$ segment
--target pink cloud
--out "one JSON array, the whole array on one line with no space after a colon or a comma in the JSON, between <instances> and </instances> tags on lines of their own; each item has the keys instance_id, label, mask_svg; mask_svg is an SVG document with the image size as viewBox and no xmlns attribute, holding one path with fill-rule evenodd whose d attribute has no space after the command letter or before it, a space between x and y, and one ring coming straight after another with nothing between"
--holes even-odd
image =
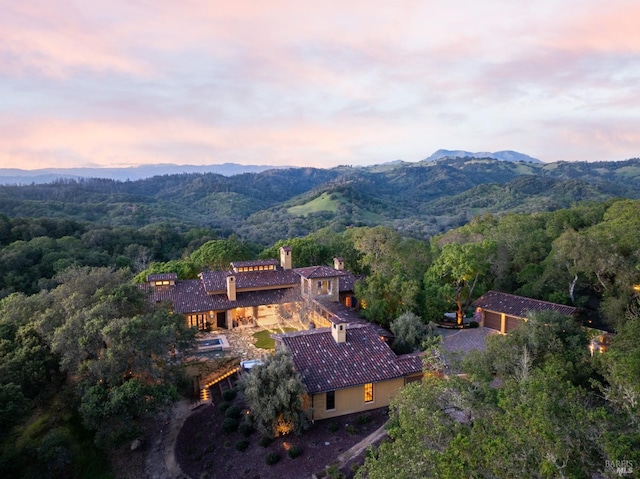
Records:
<instances>
[{"instance_id":1,"label":"pink cloud","mask_svg":"<svg viewBox=\"0 0 640 479\"><path fill-rule=\"evenodd\" d=\"M109 70L128 73L142 74L148 71L148 66L126 54L111 42L111 37L99 25L91 24L82 12L69 3L62 3L41 1L29 2L12 2L4 1L0 3L3 13L0 19L0 31L4 40L0 45L0 53L14 59L9 63L0 64L0 69L14 75L25 75L37 73L41 75L59 78L66 78L76 70L82 68L104 72Z\"/></svg>"},{"instance_id":2,"label":"pink cloud","mask_svg":"<svg viewBox=\"0 0 640 479\"><path fill-rule=\"evenodd\" d=\"M12 134L0 130L0 164L37 165L46 161L132 164L163 161L192 164L217 161L338 164L405 158L418 159L441 147L493 150L504 148L538 148L533 138L558 138L572 149L585 148L574 134L548 131L548 118L559 117L578 126L587 114L592 125L604 125L636 106L637 61L640 39L637 27L640 7L628 0L580 0L523 2L453 0L449 2L354 0L307 3L293 0L214 2L206 0L109 1L99 0L89 3L0 0L0 74L12 82L1 93L14 99L4 121L12 124ZM620 136L627 151L632 151L638 138L628 134Z\"/></svg>"}]
</instances>

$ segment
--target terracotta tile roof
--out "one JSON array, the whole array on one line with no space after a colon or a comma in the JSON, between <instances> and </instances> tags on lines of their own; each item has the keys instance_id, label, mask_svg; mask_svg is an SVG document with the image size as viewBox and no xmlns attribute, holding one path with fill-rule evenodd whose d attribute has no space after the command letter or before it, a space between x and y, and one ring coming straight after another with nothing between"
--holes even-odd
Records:
<instances>
[{"instance_id":1,"label":"terracotta tile roof","mask_svg":"<svg viewBox=\"0 0 640 479\"><path fill-rule=\"evenodd\" d=\"M355 283L364 277L360 275L355 275L349 271L343 270L342 271L344 274L339 277L339 290L341 293L346 292L353 292L355 287Z\"/></svg>"},{"instance_id":2,"label":"terracotta tile roof","mask_svg":"<svg viewBox=\"0 0 640 479\"><path fill-rule=\"evenodd\" d=\"M329 328L290 333L275 336L292 354L293 362L310 394L345 388L397 378L422 371L422 360L416 355L397 356L384 341L380 339L373 327L356 325L347 329L347 341L340 344L336 343Z\"/></svg>"},{"instance_id":3,"label":"terracotta tile roof","mask_svg":"<svg viewBox=\"0 0 640 479\"><path fill-rule=\"evenodd\" d=\"M570 306L553 303L510 294L493 291L489 291L476 300L473 304L476 307L480 307L488 311L504 313L519 318L525 318L529 312L553 311L563 315L571 316L576 313L577 308Z\"/></svg>"},{"instance_id":4,"label":"terracotta tile roof","mask_svg":"<svg viewBox=\"0 0 640 479\"><path fill-rule=\"evenodd\" d=\"M329 301L315 300L313 301L330 314L329 321L333 323L347 323L351 325L365 325L373 328L379 336L389 338L393 337L393 334L378 325L372 323L361 317L355 309L349 308L342 303Z\"/></svg>"},{"instance_id":5,"label":"terracotta tile roof","mask_svg":"<svg viewBox=\"0 0 640 479\"><path fill-rule=\"evenodd\" d=\"M148 274L146 278L148 282L154 281L171 280L177 280L177 273L156 273L152 274Z\"/></svg>"},{"instance_id":6,"label":"terracotta tile roof","mask_svg":"<svg viewBox=\"0 0 640 479\"><path fill-rule=\"evenodd\" d=\"M226 278L229 272L212 271L204 271L198 275L201 280L206 291L213 292L217 292L226 291Z\"/></svg>"},{"instance_id":7,"label":"terracotta tile roof","mask_svg":"<svg viewBox=\"0 0 640 479\"><path fill-rule=\"evenodd\" d=\"M311 266L313 267L297 268L294 271L304 278L309 279L313 279L335 277L343 275L347 273L344 271L340 271L328 266Z\"/></svg>"},{"instance_id":8,"label":"terracotta tile roof","mask_svg":"<svg viewBox=\"0 0 640 479\"><path fill-rule=\"evenodd\" d=\"M235 301L230 301L226 294L207 294L200 280L185 280L177 282L175 286L170 288L153 288L145 287L150 293L152 301L156 302L171 301L174 312L186 314L200 312L226 310L241 307L257 306L267 304L277 304L287 301L285 295L291 290L287 288L237 293Z\"/></svg>"},{"instance_id":9,"label":"terracotta tile roof","mask_svg":"<svg viewBox=\"0 0 640 479\"><path fill-rule=\"evenodd\" d=\"M246 272L238 272L238 273L214 271L206 271L200 274L205 290L210 293L226 292L226 278L232 273L236 278L236 290L247 289L251 288L255 289L264 288L276 288L291 287L300 283L300 277L294 270L290 270L278 269L278 270Z\"/></svg>"}]
</instances>

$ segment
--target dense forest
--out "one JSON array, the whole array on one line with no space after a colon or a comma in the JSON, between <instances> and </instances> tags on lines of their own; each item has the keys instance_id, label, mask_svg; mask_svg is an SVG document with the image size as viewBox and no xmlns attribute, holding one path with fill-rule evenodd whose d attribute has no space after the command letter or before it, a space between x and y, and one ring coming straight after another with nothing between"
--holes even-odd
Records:
<instances>
[{"instance_id":1,"label":"dense forest","mask_svg":"<svg viewBox=\"0 0 640 479\"><path fill-rule=\"evenodd\" d=\"M417 475L522 477L521 471L532 470L531 477L585 477L585 472L604 469L593 462L617 459L639 460L640 350L637 345L640 278L640 202L638 192L638 159L605 166L490 164L484 179L477 172L484 161L446 160L436 166L458 176L441 177L440 194L434 176L421 177L420 169L435 165L389 167L341 176L353 169L275 171L229 179L212 175L190 175L124 183L98 180L0 188L0 357L0 474L4 477L111 477L104 451L137 435L146 418L172 402L185 386L182 369L166 352L189 345L194 335L180 318L161 308L151 308L136 284L150 272L177 272L181 278L194 278L201 270L225 268L232 259L275 258L280 245L292 246L294 267L332 263L332 257L343 256L347 268L365 277L355 286L365 318L387 327L402 314L413 313L426 324L459 307L465 315L472 300L491 289L580 307L582 324L618 332L609 352L601 357L588 357L586 330L561 318L536 320L520 333L493 339L485 355L458 365L473 380L444 382L436 375L402 393L394 407L392 442L369 458L362 477L388 477L386 468L408 456L408 444L419 436L434 447L422 449L421 464L433 464ZM518 429L518 416L536 426L549 443L530 444ZM445 398L454 398L459 409L471 418L465 424L436 406ZM518 455L530 450L531 456L500 462L496 455L507 456L514 441ZM595 431L583 431L582 424L598 423ZM497 377L505 384L501 389L490 386ZM548 418L566 418L562 428ZM416 404L434 405L426 410L415 411ZM621 171L629 180L618 185ZM541 469L526 469L542 460ZM512 168L527 169L523 177Z\"/></svg>"}]
</instances>

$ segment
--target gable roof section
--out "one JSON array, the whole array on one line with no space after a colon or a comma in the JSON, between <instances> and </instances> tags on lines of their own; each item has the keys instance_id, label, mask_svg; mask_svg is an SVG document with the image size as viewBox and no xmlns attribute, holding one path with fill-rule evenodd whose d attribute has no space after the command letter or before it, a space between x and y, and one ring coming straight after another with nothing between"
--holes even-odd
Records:
<instances>
[{"instance_id":1,"label":"gable roof section","mask_svg":"<svg viewBox=\"0 0 640 479\"><path fill-rule=\"evenodd\" d=\"M520 318L525 318L529 312L535 312L550 311L569 316L576 314L577 308L570 306L533 299L521 296L493 291L489 291L472 303L476 307L480 307L489 311L501 313Z\"/></svg>"},{"instance_id":2,"label":"gable roof section","mask_svg":"<svg viewBox=\"0 0 640 479\"><path fill-rule=\"evenodd\" d=\"M327 266L311 266L313 267L299 268L295 269L295 272L301 276L306 279L318 279L334 277L343 276L345 272L337 270L331 267Z\"/></svg>"},{"instance_id":3,"label":"gable roof section","mask_svg":"<svg viewBox=\"0 0 640 479\"><path fill-rule=\"evenodd\" d=\"M388 331L381 326L370 322L360 316L358 312L354 309L350 308L339 302L328 301L326 300L314 299L311 301L330 314L328 320L333 323L347 323L353 326L357 325L366 326L373 328L377 335L388 339L393 337L393 334Z\"/></svg>"},{"instance_id":4,"label":"gable roof section","mask_svg":"<svg viewBox=\"0 0 640 479\"><path fill-rule=\"evenodd\" d=\"M250 272L241 272L235 273L231 272L209 271L201 272L200 277L205 289L209 293L217 293L226 292L226 277L233 274L236 278L236 290L249 289L259 289L263 288L272 289L291 287L300 283L300 277L292 270L286 270L281 269L277 270Z\"/></svg>"},{"instance_id":5,"label":"gable roof section","mask_svg":"<svg viewBox=\"0 0 640 479\"><path fill-rule=\"evenodd\" d=\"M342 274L339 278L339 290L341 293L348 292L354 292L355 283L364 277L360 275L355 275L349 271L345 270L341 270Z\"/></svg>"},{"instance_id":6,"label":"gable roof section","mask_svg":"<svg viewBox=\"0 0 640 479\"><path fill-rule=\"evenodd\" d=\"M186 314L210 311L225 310L241 307L257 306L267 304L278 304L287 301L287 293L291 290L287 288L276 289L238 293L235 301L229 300L226 294L219 294L209 295L205 290L203 284L200 280L185 280L177 282L174 287L158 289L154 288L145 288L150 291L151 299L155 302L171 301L174 312Z\"/></svg>"},{"instance_id":7,"label":"gable roof section","mask_svg":"<svg viewBox=\"0 0 640 479\"><path fill-rule=\"evenodd\" d=\"M290 352L295 366L310 394L340 389L397 378L422 371L422 360L416 354L397 356L385 342L381 340L374 329L368 326L357 326L347 328L347 341L339 344L333 339L330 328L320 329L275 335Z\"/></svg>"}]
</instances>

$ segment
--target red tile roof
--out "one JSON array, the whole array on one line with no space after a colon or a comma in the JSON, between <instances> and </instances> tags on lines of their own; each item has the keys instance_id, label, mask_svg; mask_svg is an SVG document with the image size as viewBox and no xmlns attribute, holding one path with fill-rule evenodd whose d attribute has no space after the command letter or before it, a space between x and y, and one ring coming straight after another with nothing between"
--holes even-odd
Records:
<instances>
[{"instance_id":1,"label":"red tile roof","mask_svg":"<svg viewBox=\"0 0 640 479\"><path fill-rule=\"evenodd\" d=\"M363 276L359 276L355 275L349 271L343 270L340 272L344 273L339 278L339 290L341 293L346 292L353 292L355 287L355 283L359 280L363 278Z\"/></svg>"},{"instance_id":2,"label":"red tile roof","mask_svg":"<svg viewBox=\"0 0 640 479\"><path fill-rule=\"evenodd\" d=\"M367 325L374 328L378 336L390 338L394 335L382 327L368 321L360 316L356 310L348 307L341 303L331 301L314 299L314 302L320 307L331 314L329 321L336 324L343 323L347 323L351 325Z\"/></svg>"},{"instance_id":3,"label":"red tile roof","mask_svg":"<svg viewBox=\"0 0 640 479\"><path fill-rule=\"evenodd\" d=\"M347 273L344 271L340 271L328 266L311 266L313 267L300 268L294 269L298 274L304 278L309 279L313 279L335 277L341 276Z\"/></svg>"},{"instance_id":4,"label":"red tile roof","mask_svg":"<svg viewBox=\"0 0 640 479\"><path fill-rule=\"evenodd\" d=\"M291 287L300 284L300 276L293 270L278 269L276 270L232 273L234 272L206 271L200 274L202 281L207 292L212 293L226 292L226 277L233 274L236 278L236 290L246 289L275 288Z\"/></svg>"},{"instance_id":5,"label":"red tile roof","mask_svg":"<svg viewBox=\"0 0 640 479\"><path fill-rule=\"evenodd\" d=\"M422 360L416 354L397 356L385 342L381 340L373 327L357 325L347 329L347 341L339 344L334 340L329 328L274 335L291 353L294 364L310 394L345 388L402 377L422 371Z\"/></svg>"},{"instance_id":6,"label":"red tile roof","mask_svg":"<svg viewBox=\"0 0 640 479\"><path fill-rule=\"evenodd\" d=\"M489 311L503 313L520 318L526 318L528 313L532 312L551 311L564 315L570 316L576 313L577 308L570 306L553 303L510 294L493 291L489 291L479 298L473 303L474 307L480 307Z\"/></svg>"},{"instance_id":7,"label":"red tile roof","mask_svg":"<svg viewBox=\"0 0 640 479\"><path fill-rule=\"evenodd\" d=\"M152 288L146 287L150 294L153 302L171 301L174 312L186 314L200 312L226 310L242 307L258 306L268 304L277 304L291 300L286 299L289 288L236 293L236 301L230 301L225 293L211 295L206 292L200 280L184 280L176 283L172 288Z\"/></svg>"}]
</instances>

